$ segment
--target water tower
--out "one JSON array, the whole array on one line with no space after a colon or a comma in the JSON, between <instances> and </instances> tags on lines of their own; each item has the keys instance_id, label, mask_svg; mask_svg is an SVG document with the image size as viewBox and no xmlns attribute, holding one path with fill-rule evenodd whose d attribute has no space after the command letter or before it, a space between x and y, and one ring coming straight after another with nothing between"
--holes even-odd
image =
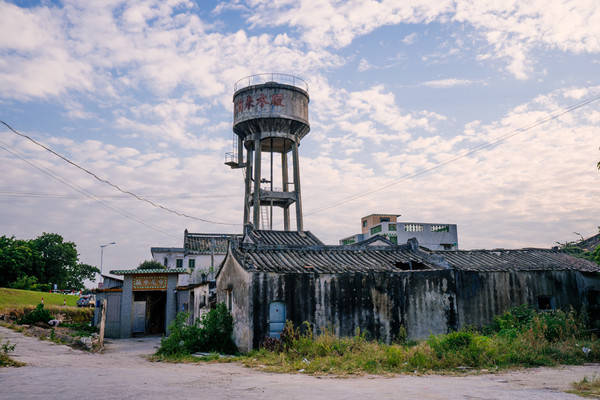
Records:
<instances>
[{"instance_id":1,"label":"water tower","mask_svg":"<svg viewBox=\"0 0 600 400\"><path fill-rule=\"evenodd\" d=\"M233 131L237 140L232 153L227 153L225 163L232 168L243 168L245 183L244 210L244 225L251 223L255 229L273 229L273 207L280 207L283 211L284 230L290 230L290 205L295 204L297 231L303 230L303 225L298 148L301 139L309 132L308 111L309 96L307 83L301 79L287 74L270 73L250 76L242 79L235 84L233 97L234 109ZM281 187L274 187L274 155L280 156L281 174ZM288 155L291 151L293 181L290 181L288 171ZM263 157L269 157L269 171L263 171ZM244 148L247 154L244 159Z\"/></svg>"}]
</instances>

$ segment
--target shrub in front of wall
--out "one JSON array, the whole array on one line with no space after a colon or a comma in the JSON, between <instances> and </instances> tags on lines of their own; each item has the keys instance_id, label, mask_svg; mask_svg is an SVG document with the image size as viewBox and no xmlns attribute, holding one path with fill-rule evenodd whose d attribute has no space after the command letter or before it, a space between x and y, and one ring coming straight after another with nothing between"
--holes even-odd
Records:
<instances>
[{"instance_id":1,"label":"shrub in front of wall","mask_svg":"<svg viewBox=\"0 0 600 400\"><path fill-rule=\"evenodd\" d=\"M17 321L18 324L30 324L28 325L34 324L38 322L42 322L46 323L54 318L49 311L45 309L43 304L38 304L35 309L25 314L20 318Z\"/></svg>"},{"instance_id":2,"label":"shrub in front of wall","mask_svg":"<svg viewBox=\"0 0 600 400\"><path fill-rule=\"evenodd\" d=\"M188 325L189 314L184 312L180 312L169 326L169 336L162 339L160 348L157 352L158 355L165 355L169 356L190 354L198 352L215 352L229 354L233 354L237 352L237 348L232 338L233 330L233 319L231 315L224 304L220 303L213 309L202 316L201 320Z\"/></svg>"}]
</instances>

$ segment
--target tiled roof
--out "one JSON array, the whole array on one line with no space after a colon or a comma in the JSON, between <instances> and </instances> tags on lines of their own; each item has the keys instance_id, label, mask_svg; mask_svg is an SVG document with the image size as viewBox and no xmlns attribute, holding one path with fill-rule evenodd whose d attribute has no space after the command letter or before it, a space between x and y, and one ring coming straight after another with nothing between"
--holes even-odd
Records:
<instances>
[{"instance_id":1,"label":"tiled roof","mask_svg":"<svg viewBox=\"0 0 600 400\"><path fill-rule=\"evenodd\" d=\"M252 271L290 273L334 273L357 272L395 272L404 270L399 265L407 267L409 262L422 265L427 269L443 269L443 265L437 265L431 260L409 250L408 246L383 246L371 247L367 250L348 246L261 246L242 244L238 247L233 249L233 255L244 268Z\"/></svg>"},{"instance_id":2,"label":"tiled roof","mask_svg":"<svg viewBox=\"0 0 600 400\"><path fill-rule=\"evenodd\" d=\"M577 243L576 242L576 246L589 251L593 251L596 247L600 245L600 233L597 234L588 238Z\"/></svg>"},{"instance_id":3,"label":"tiled roof","mask_svg":"<svg viewBox=\"0 0 600 400\"><path fill-rule=\"evenodd\" d=\"M184 252L184 249L182 248L170 247L151 247L151 253L167 253L180 252Z\"/></svg>"},{"instance_id":4,"label":"tiled roof","mask_svg":"<svg viewBox=\"0 0 600 400\"><path fill-rule=\"evenodd\" d=\"M364 246L328 246L322 245L312 246L258 245L250 243L242 243L232 249L233 255L245 269L251 271L289 273L335 273L358 272L400 272L409 269L445 269L450 268L467 271L523 271L546 270L575 270L587 272L600 272L600 266L592 262L555 251L542 249L449 251L423 251L415 242L413 246L408 245Z\"/></svg>"},{"instance_id":5,"label":"tiled roof","mask_svg":"<svg viewBox=\"0 0 600 400\"><path fill-rule=\"evenodd\" d=\"M187 233L186 231L184 238L184 249L187 254L226 254L229 240L237 240L241 238L241 235L231 234L216 234L194 233Z\"/></svg>"},{"instance_id":6,"label":"tiled roof","mask_svg":"<svg viewBox=\"0 0 600 400\"><path fill-rule=\"evenodd\" d=\"M142 269L120 270L114 270L110 271L111 274L116 275L125 275L148 274L161 274L188 273L187 269L183 268L171 268L169 269Z\"/></svg>"},{"instance_id":7,"label":"tiled roof","mask_svg":"<svg viewBox=\"0 0 600 400\"><path fill-rule=\"evenodd\" d=\"M556 251L544 249L529 249L507 250L503 249L489 250L473 250L443 251L431 252L431 254L437 254L443 257L453 268L461 270L484 271L500 271L515 270L520 271L543 270L561 270L600 271L600 266L592 262L578 258Z\"/></svg>"},{"instance_id":8,"label":"tiled roof","mask_svg":"<svg viewBox=\"0 0 600 400\"><path fill-rule=\"evenodd\" d=\"M318 238L309 231L281 231L259 230L250 230L244 238L245 243L249 240L253 243L260 245L283 245L322 246L324 245Z\"/></svg>"}]
</instances>

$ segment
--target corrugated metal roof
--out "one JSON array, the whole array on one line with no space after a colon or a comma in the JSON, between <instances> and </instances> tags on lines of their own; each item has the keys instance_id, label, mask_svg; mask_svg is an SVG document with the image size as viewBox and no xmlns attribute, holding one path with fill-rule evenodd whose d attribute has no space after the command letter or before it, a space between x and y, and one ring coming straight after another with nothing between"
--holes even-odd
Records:
<instances>
[{"instance_id":1,"label":"corrugated metal roof","mask_svg":"<svg viewBox=\"0 0 600 400\"><path fill-rule=\"evenodd\" d=\"M116 275L126 275L157 274L161 274L188 273L188 270L184 268L172 268L170 269L142 269L120 270L114 270L110 271L111 274Z\"/></svg>"}]
</instances>

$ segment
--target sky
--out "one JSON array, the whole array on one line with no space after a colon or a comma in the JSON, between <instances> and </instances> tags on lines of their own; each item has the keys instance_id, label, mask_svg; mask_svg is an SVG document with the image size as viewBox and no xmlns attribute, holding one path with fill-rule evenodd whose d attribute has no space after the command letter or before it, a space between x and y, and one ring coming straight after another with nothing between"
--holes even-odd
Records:
<instances>
[{"instance_id":1,"label":"sky","mask_svg":"<svg viewBox=\"0 0 600 400\"><path fill-rule=\"evenodd\" d=\"M425 0L399 1L272 0L190 1L184 0L20 1L0 1L0 119L115 185L195 218L180 217L123 194L5 128L0 126L0 235L28 238L53 231L76 243L82 262L100 266L100 244L117 242L104 250L104 270L134 267L151 256L150 246L182 247L184 228L192 232L240 233L242 228L243 173L224 166L224 154L232 150L233 85L247 75L268 72L293 73L309 82L311 132L301 141L300 157L304 226L328 244L360 231L360 217L373 213L398 213L402 222L457 223L461 249L543 247L596 234L600 223L600 174L596 166L600 158L600 92L600 3L596 0ZM274 219L275 229L281 229L281 219Z\"/></svg>"}]
</instances>

